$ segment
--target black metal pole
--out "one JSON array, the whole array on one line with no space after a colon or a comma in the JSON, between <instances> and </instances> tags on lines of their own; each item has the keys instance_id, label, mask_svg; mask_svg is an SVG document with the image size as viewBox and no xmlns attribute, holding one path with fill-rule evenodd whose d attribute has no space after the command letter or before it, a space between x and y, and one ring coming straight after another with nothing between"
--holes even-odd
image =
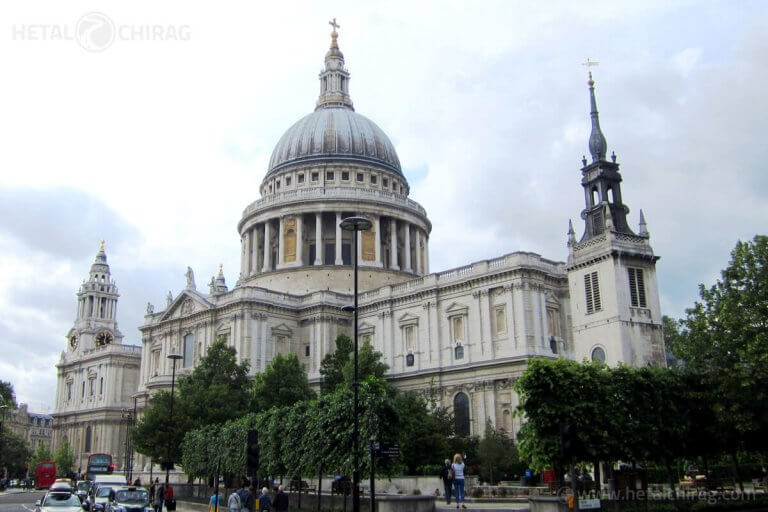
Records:
<instances>
[{"instance_id":1,"label":"black metal pole","mask_svg":"<svg viewBox=\"0 0 768 512\"><path fill-rule=\"evenodd\" d=\"M176 358L172 358L173 363L172 372L172 381L170 403L170 407L169 422L167 446L166 455L166 462L165 485L167 490L169 482L170 460L171 431L173 419L174 391L175 380L175 376Z\"/></svg>"},{"instance_id":2,"label":"black metal pole","mask_svg":"<svg viewBox=\"0 0 768 512\"><path fill-rule=\"evenodd\" d=\"M375 512L375 468L376 460L374 442L372 439L370 442L371 470L370 477L370 512Z\"/></svg>"},{"instance_id":3,"label":"black metal pole","mask_svg":"<svg viewBox=\"0 0 768 512\"><path fill-rule=\"evenodd\" d=\"M354 231L354 249L353 253L354 263L354 379L353 383L354 401L353 459L353 512L360 512L360 493L359 486L360 482L359 465L359 403L358 390L359 386L358 377L358 299L358 236L359 232L356 228Z\"/></svg>"}]
</instances>

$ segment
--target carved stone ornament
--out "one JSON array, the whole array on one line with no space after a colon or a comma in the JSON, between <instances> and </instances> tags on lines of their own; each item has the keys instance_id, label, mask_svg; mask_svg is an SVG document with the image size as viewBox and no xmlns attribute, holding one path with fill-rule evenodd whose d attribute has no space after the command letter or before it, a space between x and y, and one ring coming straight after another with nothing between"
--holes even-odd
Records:
<instances>
[{"instance_id":1,"label":"carved stone ornament","mask_svg":"<svg viewBox=\"0 0 768 512\"><path fill-rule=\"evenodd\" d=\"M190 299L188 299L183 302L181 310L182 314L188 314L194 311L195 309L195 302Z\"/></svg>"}]
</instances>

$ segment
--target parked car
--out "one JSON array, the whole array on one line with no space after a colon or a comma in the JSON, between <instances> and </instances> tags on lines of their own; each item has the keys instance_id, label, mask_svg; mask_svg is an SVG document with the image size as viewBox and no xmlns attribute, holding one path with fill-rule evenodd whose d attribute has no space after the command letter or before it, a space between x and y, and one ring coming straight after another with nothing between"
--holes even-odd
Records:
<instances>
[{"instance_id":1,"label":"parked car","mask_svg":"<svg viewBox=\"0 0 768 512\"><path fill-rule=\"evenodd\" d=\"M90 496L89 510L92 512L106 512L110 504L114 499L115 491L115 487L120 487L115 485L102 484L94 486L94 489Z\"/></svg>"},{"instance_id":2,"label":"parked car","mask_svg":"<svg viewBox=\"0 0 768 512\"><path fill-rule=\"evenodd\" d=\"M145 488L134 486L116 489L114 493L114 498L111 502L106 512L152 512L149 493Z\"/></svg>"},{"instance_id":3,"label":"parked car","mask_svg":"<svg viewBox=\"0 0 768 512\"><path fill-rule=\"evenodd\" d=\"M90 504L88 497L93 484L90 480L83 480L77 482L75 493L80 499L83 504L86 505L86 510L89 510Z\"/></svg>"},{"instance_id":4,"label":"parked car","mask_svg":"<svg viewBox=\"0 0 768 512\"><path fill-rule=\"evenodd\" d=\"M42 499L37 501L36 505L38 512L82 512L82 505L78 497L74 493L58 492L52 492L48 491Z\"/></svg>"}]
</instances>

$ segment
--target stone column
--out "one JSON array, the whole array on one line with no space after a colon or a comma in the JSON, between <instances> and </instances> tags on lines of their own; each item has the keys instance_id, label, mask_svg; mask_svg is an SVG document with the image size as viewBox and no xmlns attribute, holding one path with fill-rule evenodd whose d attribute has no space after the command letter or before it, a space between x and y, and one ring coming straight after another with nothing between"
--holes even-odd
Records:
<instances>
[{"instance_id":1,"label":"stone column","mask_svg":"<svg viewBox=\"0 0 768 512\"><path fill-rule=\"evenodd\" d=\"M278 247L277 249L278 255L278 262L277 269L282 268L284 261L284 218L282 215L279 219Z\"/></svg>"},{"instance_id":2,"label":"stone column","mask_svg":"<svg viewBox=\"0 0 768 512\"><path fill-rule=\"evenodd\" d=\"M315 253L315 258L314 265L323 265L323 256L322 223L322 213L316 213L315 216L316 221L315 238L315 244L316 248Z\"/></svg>"},{"instance_id":3,"label":"stone column","mask_svg":"<svg viewBox=\"0 0 768 512\"><path fill-rule=\"evenodd\" d=\"M381 235L380 231L381 223L381 217L375 215L373 225L375 241L375 264L378 268L382 266L381 248Z\"/></svg>"},{"instance_id":4,"label":"stone column","mask_svg":"<svg viewBox=\"0 0 768 512\"><path fill-rule=\"evenodd\" d=\"M264 224L264 231L265 235L264 242L264 256L263 258L264 262L262 271L266 272L270 270L271 258L270 241L271 237L270 228L270 222L268 219Z\"/></svg>"},{"instance_id":5,"label":"stone column","mask_svg":"<svg viewBox=\"0 0 768 512\"><path fill-rule=\"evenodd\" d=\"M424 267L423 271L425 275L430 274L429 267L429 238L425 231L424 242Z\"/></svg>"},{"instance_id":6,"label":"stone column","mask_svg":"<svg viewBox=\"0 0 768 512\"><path fill-rule=\"evenodd\" d=\"M251 260L250 269L250 274L256 274L259 272L258 261L258 235L259 235L257 226L254 225L249 232L250 232L251 242L252 246L250 250L250 256Z\"/></svg>"},{"instance_id":7,"label":"stone column","mask_svg":"<svg viewBox=\"0 0 768 512\"><path fill-rule=\"evenodd\" d=\"M398 254L397 239L397 222L395 218L390 218L390 268L397 270L399 270Z\"/></svg>"},{"instance_id":8,"label":"stone column","mask_svg":"<svg viewBox=\"0 0 768 512\"><path fill-rule=\"evenodd\" d=\"M252 251L252 235L251 230L247 230L245 234L244 247L245 270L244 275L250 275L253 271L253 265L251 253Z\"/></svg>"},{"instance_id":9,"label":"stone column","mask_svg":"<svg viewBox=\"0 0 768 512\"><path fill-rule=\"evenodd\" d=\"M421 261L421 232L418 226L415 230L415 243L416 263L414 266L417 274L422 274L423 272Z\"/></svg>"},{"instance_id":10,"label":"stone column","mask_svg":"<svg viewBox=\"0 0 768 512\"><path fill-rule=\"evenodd\" d=\"M303 214L298 214L296 217L297 228L296 235L297 239L296 244L296 255L295 266L303 266Z\"/></svg>"},{"instance_id":11,"label":"stone column","mask_svg":"<svg viewBox=\"0 0 768 512\"><path fill-rule=\"evenodd\" d=\"M335 256L335 265L343 265L342 254L342 230L340 226L341 220L341 212L336 212L336 233Z\"/></svg>"},{"instance_id":12,"label":"stone column","mask_svg":"<svg viewBox=\"0 0 768 512\"><path fill-rule=\"evenodd\" d=\"M404 265L403 270L408 271L412 271L411 257L410 246L410 223L406 222L404 224L404 236L405 240L404 249Z\"/></svg>"}]
</instances>

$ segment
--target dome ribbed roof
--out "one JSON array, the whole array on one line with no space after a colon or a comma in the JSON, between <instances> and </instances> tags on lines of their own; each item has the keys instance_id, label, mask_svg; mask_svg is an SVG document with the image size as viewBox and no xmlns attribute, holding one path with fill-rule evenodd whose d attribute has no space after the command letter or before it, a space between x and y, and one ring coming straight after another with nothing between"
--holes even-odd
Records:
<instances>
[{"instance_id":1,"label":"dome ribbed roof","mask_svg":"<svg viewBox=\"0 0 768 512\"><path fill-rule=\"evenodd\" d=\"M402 175L399 159L391 142L387 136L374 122L345 106L325 106L299 120L281 137L272 154L267 175L291 164L325 160L360 162L379 166L396 173Z\"/></svg>"}]
</instances>

